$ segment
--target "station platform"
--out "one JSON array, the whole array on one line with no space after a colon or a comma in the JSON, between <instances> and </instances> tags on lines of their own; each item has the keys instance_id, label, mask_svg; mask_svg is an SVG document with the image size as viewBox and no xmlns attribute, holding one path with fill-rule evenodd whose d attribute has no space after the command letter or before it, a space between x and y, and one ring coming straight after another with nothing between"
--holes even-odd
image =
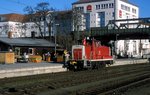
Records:
<instances>
[{"instance_id":1,"label":"station platform","mask_svg":"<svg viewBox=\"0 0 150 95\"><path fill-rule=\"evenodd\" d=\"M136 64L149 63L148 59L143 59L133 58L130 58L126 59L116 59L114 60L114 64L112 66L124 65L131 64Z\"/></svg>"},{"instance_id":2,"label":"station platform","mask_svg":"<svg viewBox=\"0 0 150 95\"><path fill-rule=\"evenodd\" d=\"M49 73L64 72L68 70L64 68L62 68L63 64L59 63L47 62L42 62L40 63L23 63L7 64L0 64L0 78L16 77L23 76L33 75L42 74ZM135 64L146 63L149 61L146 59L116 59L113 65L109 65L112 66L124 65L129 64Z\"/></svg>"},{"instance_id":3,"label":"station platform","mask_svg":"<svg viewBox=\"0 0 150 95\"><path fill-rule=\"evenodd\" d=\"M41 74L50 73L63 72L67 70L64 68L62 68L63 64L55 63L41 62L43 63L22 63L6 64L0 64L0 78L16 77L21 76L34 75Z\"/></svg>"}]
</instances>

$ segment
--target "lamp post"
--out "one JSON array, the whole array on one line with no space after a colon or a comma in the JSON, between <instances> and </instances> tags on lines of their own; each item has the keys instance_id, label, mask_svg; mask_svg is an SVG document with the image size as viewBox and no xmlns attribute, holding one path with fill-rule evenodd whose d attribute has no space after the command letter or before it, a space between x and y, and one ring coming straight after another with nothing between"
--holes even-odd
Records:
<instances>
[{"instance_id":1,"label":"lamp post","mask_svg":"<svg viewBox=\"0 0 150 95\"><path fill-rule=\"evenodd\" d=\"M116 20L116 7L117 3L116 5L116 0L114 0L114 6L113 4L114 10L114 20Z\"/></svg>"},{"instance_id":2,"label":"lamp post","mask_svg":"<svg viewBox=\"0 0 150 95\"><path fill-rule=\"evenodd\" d=\"M79 30L79 25L77 25L77 34L78 32L77 37L77 44L79 44L79 35L80 37Z\"/></svg>"},{"instance_id":3,"label":"lamp post","mask_svg":"<svg viewBox=\"0 0 150 95\"><path fill-rule=\"evenodd\" d=\"M57 33L59 24L55 24L56 31L55 32L55 53L56 55L57 43Z\"/></svg>"},{"instance_id":4,"label":"lamp post","mask_svg":"<svg viewBox=\"0 0 150 95\"><path fill-rule=\"evenodd\" d=\"M119 34L116 34L116 38L115 47L115 54L117 57L117 42Z\"/></svg>"}]
</instances>

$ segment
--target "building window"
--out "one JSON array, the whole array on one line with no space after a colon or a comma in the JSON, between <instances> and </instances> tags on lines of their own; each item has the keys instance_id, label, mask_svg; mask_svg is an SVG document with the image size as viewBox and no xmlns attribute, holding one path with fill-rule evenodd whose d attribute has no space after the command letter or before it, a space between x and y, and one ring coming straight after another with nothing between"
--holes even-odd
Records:
<instances>
[{"instance_id":1,"label":"building window","mask_svg":"<svg viewBox=\"0 0 150 95\"><path fill-rule=\"evenodd\" d=\"M96 11L98 9L98 5L96 5Z\"/></svg>"},{"instance_id":2,"label":"building window","mask_svg":"<svg viewBox=\"0 0 150 95\"><path fill-rule=\"evenodd\" d=\"M127 10L127 6L125 6L125 10Z\"/></svg>"},{"instance_id":3,"label":"building window","mask_svg":"<svg viewBox=\"0 0 150 95\"><path fill-rule=\"evenodd\" d=\"M122 4L121 5L121 9L126 11L130 12L130 7L126 6Z\"/></svg>"},{"instance_id":4,"label":"building window","mask_svg":"<svg viewBox=\"0 0 150 95\"><path fill-rule=\"evenodd\" d=\"M81 10L84 10L84 7L81 7Z\"/></svg>"},{"instance_id":5,"label":"building window","mask_svg":"<svg viewBox=\"0 0 150 95\"><path fill-rule=\"evenodd\" d=\"M114 4L112 2L112 8L114 8Z\"/></svg>"},{"instance_id":6,"label":"building window","mask_svg":"<svg viewBox=\"0 0 150 95\"><path fill-rule=\"evenodd\" d=\"M121 9L125 10L124 9L124 5L121 4Z\"/></svg>"},{"instance_id":7,"label":"building window","mask_svg":"<svg viewBox=\"0 0 150 95\"><path fill-rule=\"evenodd\" d=\"M113 17L115 17L115 13L113 11L112 16Z\"/></svg>"},{"instance_id":8,"label":"building window","mask_svg":"<svg viewBox=\"0 0 150 95\"><path fill-rule=\"evenodd\" d=\"M106 4L102 5L104 6L104 9L106 9Z\"/></svg>"},{"instance_id":9,"label":"building window","mask_svg":"<svg viewBox=\"0 0 150 95\"><path fill-rule=\"evenodd\" d=\"M109 3L109 8L113 8L114 6L114 4L113 3Z\"/></svg>"},{"instance_id":10,"label":"building window","mask_svg":"<svg viewBox=\"0 0 150 95\"><path fill-rule=\"evenodd\" d=\"M108 4L105 4L106 10L108 8Z\"/></svg>"},{"instance_id":11,"label":"building window","mask_svg":"<svg viewBox=\"0 0 150 95\"><path fill-rule=\"evenodd\" d=\"M79 11L84 11L84 7L76 7L75 9Z\"/></svg>"},{"instance_id":12,"label":"building window","mask_svg":"<svg viewBox=\"0 0 150 95\"><path fill-rule=\"evenodd\" d=\"M100 27L104 27L105 25L105 12L100 12L99 11L98 16L100 20L98 24L100 23Z\"/></svg>"},{"instance_id":13,"label":"building window","mask_svg":"<svg viewBox=\"0 0 150 95\"><path fill-rule=\"evenodd\" d=\"M109 4L109 8L111 8L111 4Z\"/></svg>"},{"instance_id":14,"label":"building window","mask_svg":"<svg viewBox=\"0 0 150 95\"><path fill-rule=\"evenodd\" d=\"M104 9L104 4L101 4L101 9Z\"/></svg>"},{"instance_id":15,"label":"building window","mask_svg":"<svg viewBox=\"0 0 150 95\"><path fill-rule=\"evenodd\" d=\"M100 21L97 21L97 24L100 25Z\"/></svg>"},{"instance_id":16,"label":"building window","mask_svg":"<svg viewBox=\"0 0 150 95\"><path fill-rule=\"evenodd\" d=\"M114 4L112 3L108 4L106 4L96 5L96 10L100 9L104 9L113 8L114 6Z\"/></svg>"},{"instance_id":17,"label":"building window","mask_svg":"<svg viewBox=\"0 0 150 95\"><path fill-rule=\"evenodd\" d=\"M132 13L135 13L136 15L136 9L132 8Z\"/></svg>"},{"instance_id":18,"label":"building window","mask_svg":"<svg viewBox=\"0 0 150 95\"><path fill-rule=\"evenodd\" d=\"M127 11L131 12L130 11L130 7L127 7Z\"/></svg>"},{"instance_id":19,"label":"building window","mask_svg":"<svg viewBox=\"0 0 150 95\"><path fill-rule=\"evenodd\" d=\"M96 10L100 9L100 5L96 5Z\"/></svg>"}]
</instances>

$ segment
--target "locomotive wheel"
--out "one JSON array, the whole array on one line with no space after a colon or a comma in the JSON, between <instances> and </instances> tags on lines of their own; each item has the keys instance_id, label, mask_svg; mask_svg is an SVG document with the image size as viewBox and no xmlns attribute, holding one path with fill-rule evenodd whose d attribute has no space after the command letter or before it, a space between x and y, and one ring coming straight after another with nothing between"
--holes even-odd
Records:
<instances>
[{"instance_id":1,"label":"locomotive wheel","mask_svg":"<svg viewBox=\"0 0 150 95\"><path fill-rule=\"evenodd\" d=\"M74 71L76 71L78 69L76 65L74 65Z\"/></svg>"},{"instance_id":2,"label":"locomotive wheel","mask_svg":"<svg viewBox=\"0 0 150 95\"><path fill-rule=\"evenodd\" d=\"M102 64L102 68L105 68L106 66L106 62L103 62Z\"/></svg>"},{"instance_id":3,"label":"locomotive wheel","mask_svg":"<svg viewBox=\"0 0 150 95\"><path fill-rule=\"evenodd\" d=\"M101 62L97 62L97 69L100 69L101 67Z\"/></svg>"},{"instance_id":4,"label":"locomotive wheel","mask_svg":"<svg viewBox=\"0 0 150 95\"><path fill-rule=\"evenodd\" d=\"M91 69L96 69L97 65L96 67L96 62L91 62Z\"/></svg>"},{"instance_id":5,"label":"locomotive wheel","mask_svg":"<svg viewBox=\"0 0 150 95\"><path fill-rule=\"evenodd\" d=\"M106 66L106 62L99 62L99 64L98 68L105 68Z\"/></svg>"}]
</instances>

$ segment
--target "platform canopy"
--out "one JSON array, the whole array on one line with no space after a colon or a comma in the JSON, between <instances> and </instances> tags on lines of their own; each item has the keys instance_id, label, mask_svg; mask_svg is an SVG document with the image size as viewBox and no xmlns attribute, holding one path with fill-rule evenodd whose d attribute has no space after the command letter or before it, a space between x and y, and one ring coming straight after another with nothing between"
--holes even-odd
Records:
<instances>
[{"instance_id":1,"label":"platform canopy","mask_svg":"<svg viewBox=\"0 0 150 95\"><path fill-rule=\"evenodd\" d=\"M12 46L28 47L55 47L55 44L52 42L48 41L44 39L29 38L14 38L0 37L0 43L2 43ZM58 48L58 45L57 46Z\"/></svg>"}]
</instances>

